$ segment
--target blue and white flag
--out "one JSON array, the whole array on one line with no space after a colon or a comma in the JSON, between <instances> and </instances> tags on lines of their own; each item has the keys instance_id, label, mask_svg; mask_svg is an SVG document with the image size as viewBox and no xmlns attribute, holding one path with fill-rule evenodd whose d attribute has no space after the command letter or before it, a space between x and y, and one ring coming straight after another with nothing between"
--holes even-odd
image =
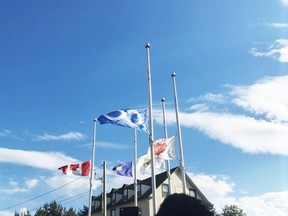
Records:
<instances>
[{"instance_id":1,"label":"blue and white flag","mask_svg":"<svg viewBox=\"0 0 288 216\"><path fill-rule=\"evenodd\" d=\"M99 116L97 120L99 121L101 125L104 124L112 124L131 128L135 128L138 130L149 133L148 126L148 110L146 109L137 110L135 109L121 109L116 111L115 111Z\"/></svg>"},{"instance_id":2,"label":"blue and white flag","mask_svg":"<svg viewBox=\"0 0 288 216\"><path fill-rule=\"evenodd\" d=\"M123 176L132 177L133 177L132 172L132 161L124 163L123 163L116 166L114 166L112 170L119 175Z\"/></svg>"}]
</instances>

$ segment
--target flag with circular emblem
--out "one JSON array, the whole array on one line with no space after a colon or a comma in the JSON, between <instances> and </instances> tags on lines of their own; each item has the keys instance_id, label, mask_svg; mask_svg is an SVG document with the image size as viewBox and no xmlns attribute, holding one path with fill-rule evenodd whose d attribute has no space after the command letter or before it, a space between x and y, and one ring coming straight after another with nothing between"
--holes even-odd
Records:
<instances>
[{"instance_id":1,"label":"flag with circular emblem","mask_svg":"<svg viewBox=\"0 0 288 216\"><path fill-rule=\"evenodd\" d=\"M119 175L123 176L132 177L133 177L132 172L132 161L129 162L123 163L122 163L116 166L114 166L112 170Z\"/></svg>"},{"instance_id":2,"label":"flag with circular emblem","mask_svg":"<svg viewBox=\"0 0 288 216\"><path fill-rule=\"evenodd\" d=\"M120 126L122 126L130 128L136 128L136 129L144 132L149 133L148 128L148 110L146 109L121 109L99 116L97 120L101 125L104 124L112 124Z\"/></svg>"}]
</instances>

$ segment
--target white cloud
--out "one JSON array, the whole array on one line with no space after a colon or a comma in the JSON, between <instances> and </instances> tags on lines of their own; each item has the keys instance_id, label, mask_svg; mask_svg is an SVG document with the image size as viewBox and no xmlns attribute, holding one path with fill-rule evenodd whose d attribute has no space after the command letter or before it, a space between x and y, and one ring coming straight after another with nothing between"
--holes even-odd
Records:
<instances>
[{"instance_id":1,"label":"white cloud","mask_svg":"<svg viewBox=\"0 0 288 216\"><path fill-rule=\"evenodd\" d=\"M72 163L79 162L78 160L58 152L49 152L27 151L15 149L1 148L0 148L0 162L19 164L21 165L34 167L37 168L51 170L57 170L59 167L68 163Z\"/></svg>"},{"instance_id":2,"label":"white cloud","mask_svg":"<svg viewBox=\"0 0 288 216\"><path fill-rule=\"evenodd\" d=\"M204 194L212 200L219 200L219 199L224 197L229 193L233 192L234 184L235 183L230 183L228 182L229 178L225 176L208 175L204 174L197 174L187 173L190 177L196 184L201 190L205 191Z\"/></svg>"},{"instance_id":3,"label":"white cloud","mask_svg":"<svg viewBox=\"0 0 288 216\"><path fill-rule=\"evenodd\" d=\"M288 208L288 202L287 204L288 196L288 191L283 191L279 192L273 192L267 193L257 196L248 196L242 197L237 200L236 201L236 205L237 205L241 208L245 209L245 211L248 215L252 215L271 216L269 215L278 216L287 216Z\"/></svg>"},{"instance_id":4,"label":"white cloud","mask_svg":"<svg viewBox=\"0 0 288 216\"><path fill-rule=\"evenodd\" d=\"M25 181L25 184L28 189L34 188L38 183L40 181L37 179L29 179Z\"/></svg>"},{"instance_id":5,"label":"white cloud","mask_svg":"<svg viewBox=\"0 0 288 216\"><path fill-rule=\"evenodd\" d=\"M207 111L201 112L180 112L179 116L182 126L186 127L195 128L202 132L211 138L239 149L245 152L256 153L266 153L288 156L287 136L288 132L288 95L285 93L288 92L288 76L271 77L261 80L250 86L233 86L230 94L233 98L230 100L245 111L249 111L259 118L236 114ZM174 110L166 109L167 124L175 124L176 122ZM162 114L159 109L155 114L155 120L162 125ZM267 117L261 119L261 115Z\"/></svg>"},{"instance_id":6,"label":"white cloud","mask_svg":"<svg viewBox=\"0 0 288 216\"><path fill-rule=\"evenodd\" d=\"M240 115L225 114L208 112L202 113L195 112L197 113L180 113L179 116L182 126L187 127L196 128L211 138L240 149L245 152L256 153L266 153L284 155L288 155L288 147L287 142L288 126L283 124L279 124ZM171 110L166 110L167 118L167 122L175 123L175 113ZM156 117L156 119L160 124L162 120L161 116Z\"/></svg>"},{"instance_id":7,"label":"white cloud","mask_svg":"<svg viewBox=\"0 0 288 216\"><path fill-rule=\"evenodd\" d=\"M286 39L279 39L275 41L274 42L268 49L270 49L266 52L257 51L259 50L256 48L252 48L250 51L251 54L256 57L270 57L279 61L283 63L284 63L288 62L288 40Z\"/></svg>"},{"instance_id":8,"label":"white cloud","mask_svg":"<svg viewBox=\"0 0 288 216\"><path fill-rule=\"evenodd\" d=\"M267 193L256 196L243 196L239 198L233 197L233 190L236 184L229 182L229 178L222 176L211 175L203 174L199 174L187 173L212 204L213 204L217 212L221 212L223 207L226 205L236 205L244 211L248 215L252 215L271 216L269 215L278 216L287 216L288 209L288 205L287 201L288 199L288 191L272 192Z\"/></svg>"},{"instance_id":9,"label":"white cloud","mask_svg":"<svg viewBox=\"0 0 288 216\"><path fill-rule=\"evenodd\" d=\"M58 135L53 135L45 133L44 135L40 135L36 136L35 140L52 141L68 141L77 140L81 140L85 139L85 137L82 133L78 132L69 132L69 133Z\"/></svg>"},{"instance_id":10,"label":"white cloud","mask_svg":"<svg viewBox=\"0 0 288 216\"><path fill-rule=\"evenodd\" d=\"M232 87L231 95L234 96L233 102L237 105L245 109L250 111L255 114L261 114L266 115L267 119L286 122L288 121L288 94L285 93L288 92L288 76L280 76L278 77L269 77L261 80L254 84L250 86L236 86Z\"/></svg>"},{"instance_id":11,"label":"white cloud","mask_svg":"<svg viewBox=\"0 0 288 216\"><path fill-rule=\"evenodd\" d=\"M288 0L281 0L281 1L284 6L288 6Z\"/></svg>"}]
</instances>

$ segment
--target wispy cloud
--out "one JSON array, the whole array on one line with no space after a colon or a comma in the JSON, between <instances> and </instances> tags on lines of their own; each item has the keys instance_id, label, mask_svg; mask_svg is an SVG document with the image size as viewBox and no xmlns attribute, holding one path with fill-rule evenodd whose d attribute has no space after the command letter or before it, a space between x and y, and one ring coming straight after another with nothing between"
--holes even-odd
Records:
<instances>
[{"instance_id":1,"label":"wispy cloud","mask_svg":"<svg viewBox=\"0 0 288 216\"><path fill-rule=\"evenodd\" d=\"M97 148L109 149L122 150L126 150L131 148L132 146L133 145L122 144L109 142L103 141L97 141L96 146L97 144ZM92 149L91 148L91 143L87 143L82 145L81 146L81 147L86 148Z\"/></svg>"},{"instance_id":2,"label":"wispy cloud","mask_svg":"<svg viewBox=\"0 0 288 216\"><path fill-rule=\"evenodd\" d=\"M225 96L222 94L215 94L211 93L207 93L205 94L201 96L200 95L200 99L213 102L222 103L226 101Z\"/></svg>"},{"instance_id":3,"label":"wispy cloud","mask_svg":"<svg viewBox=\"0 0 288 216\"><path fill-rule=\"evenodd\" d=\"M27 151L16 149L0 148L0 162L10 163L33 167L42 169L53 170L57 170L57 168L68 163L72 163L79 162L78 160L71 157L65 155L59 152L47 152L31 151Z\"/></svg>"},{"instance_id":4,"label":"wispy cloud","mask_svg":"<svg viewBox=\"0 0 288 216\"><path fill-rule=\"evenodd\" d=\"M0 137L10 138L15 139L21 141L23 141L23 138L21 138L14 134L13 133L12 131L7 129L2 129L4 130L0 131Z\"/></svg>"},{"instance_id":5,"label":"wispy cloud","mask_svg":"<svg viewBox=\"0 0 288 216\"><path fill-rule=\"evenodd\" d=\"M267 26L275 28L288 28L288 23L264 23L265 26Z\"/></svg>"},{"instance_id":6,"label":"wispy cloud","mask_svg":"<svg viewBox=\"0 0 288 216\"><path fill-rule=\"evenodd\" d=\"M39 135L35 136L34 140L51 141L70 141L77 140L75 141L84 140L86 136L79 132L69 132L69 133L58 135L53 135L46 133L43 135Z\"/></svg>"},{"instance_id":7,"label":"wispy cloud","mask_svg":"<svg viewBox=\"0 0 288 216\"><path fill-rule=\"evenodd\" d=\"M0 137L7 137L11 136L12 132L10 130L4 129L1 131L0 132Z\"/></svg>"},{"instance_id":8,"label":"wispy cloud","mask_svg":"<svg viewBox=\"0 0 288 216\"><path fill-rule=\"evenodd\" d=\"M288 96L284 94L288 91L288 76L272 77L263 79L249 86L232 86L230 91L225 94L231 97L231 102L240 107L242 111L251 113L251 116L235 113L237 114L228 111L222 112L205 111L189 112L180 112L179 115L182 126L198 129L212 139L214 139L242 150L243 152L256 153L262 153L282 155L288 155L287 135L288 133ZM167 124L175 124L176 122L174 110L166 109ZM155 113L155 119L160 125L162 122L162 116L161 111Z\"/></svg>"},{"instance_id":9,"label":"wispy cloud","mask_svg":"<svg viewBox=\"0 0 288 216\"><path fill-rule=\"evenodd\" d=\"M275 40L268 48L268 51L258 51L258 48L253 47L255 48L250 49L250 52L253 56L258 57L270 57L280 62L284 63L288 62L288 40L286 39L277 39L279 40Z\"/></svg>"},{"instance_id":10,"label":"wispy cloud","mask_svg":"<svg viewBox=\"0 0 288 216\"><path fill-rule=\"evenodd\" d=\"M108 142L102 141L98 141L97 144L97 146L103 148L112 149L123 150L131 148L131 145L127 145L115 143Z\"/></svg>"},{"instance_id":11,"label":"wispy cloud","mask_svg":"<svg viewBox=\"0 0 288 216\"><path fill-rule=\"evenodd\" d=\"M38 180L36 179L28 179L24 182L24 186L23 187L19 187L19 183L17 182L12 178L10 178L9 181L10 188L0 189L0 192L4 193L11 194L22 192L26 192L31 189L35 187L38 183Z\"/></svg>"}]
</instances>

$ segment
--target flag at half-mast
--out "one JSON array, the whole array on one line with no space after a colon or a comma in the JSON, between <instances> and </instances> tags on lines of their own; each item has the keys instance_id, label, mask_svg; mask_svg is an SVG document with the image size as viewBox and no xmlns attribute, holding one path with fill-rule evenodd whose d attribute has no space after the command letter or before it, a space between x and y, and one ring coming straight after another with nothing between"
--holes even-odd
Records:
<instances>
[{"instance_id":1,"label":"flag at half-mast","mask_svg":"<svg viewBox=\"0 0 288 216\"><path fill-rule=\"evenodd\" d=\"M175 138L173 135L173 137L165 139L159 139L153 142L154 153L155 157L154 160L154 165L155 169L165 169L165 160L173 160L177 159L175 148ZM149 147L146 155L141 156L138 160L137 163L137 168L138 172L142 172L143 173L149 171L151 168L151 164L150 147Z\"/></svg>"},{"instance_id":2,"label":"flag at half-mast","mask_svg":"<svg viewBox=\"0 0 288 216\"><path fill-rule=\"evenodd\" d=\"M91 167L90 160L82 163L76 164L70 164L63 166L57 169L60 170L66 175L73 175L84 176L88 176L90 172Z\"/></svg>"},{"instance_id":3,"label":"flag at half-mast","mask_svg":"<svg viewBox=\"0 0 288 216\"><path fill-rule=\"evenodd\" d=\"M121 110L114 111L107 114L102 115L97 118L101 125L104 124L111 124L132 128L136 128L136 129L144 132L149 133L148 126L148 110L146 109L119 109Z\"/></svg>"},{"instance_id":4,"label":"flag at half-mast","mask_svg":"<svg viewBox=\"0 0 288 216\"><path fill-rule=\"evenodd\" d=\"M159 139L154 142L153 141L154 154L160 158L162 159L169 160L175 160L177 159L176 155L175 146L175 137L173 136L174 137L163 139Z\"/></svg>"},{"instance_id":5,"label":"flag at half-mast","mask_svg":"<svg viewBox=\"0 0 288 216\"><path fill-rule=\"evenodd\" d=\"M150 148L149 147L147 154L142 156L137 160L137 164L136 168L138 172L144 173L150 171L151 171L151 157L149 152ZM155 169L165 169L165 160L158 157L155 157L154 160L154 165Z\"/></svg>"},{"instance_id":6,"label":"flag at half-mast","mask_svg":"<svg viewBox=\"0 0 288 216\"><path fill-rule=\"evenodd\" d=\"M132 177L133 177L132 172L132 161L129 162L123 163L122 163L116 166L114 166L112 170L119 175L123 176Z\"/></svg>"}]
</instances>

